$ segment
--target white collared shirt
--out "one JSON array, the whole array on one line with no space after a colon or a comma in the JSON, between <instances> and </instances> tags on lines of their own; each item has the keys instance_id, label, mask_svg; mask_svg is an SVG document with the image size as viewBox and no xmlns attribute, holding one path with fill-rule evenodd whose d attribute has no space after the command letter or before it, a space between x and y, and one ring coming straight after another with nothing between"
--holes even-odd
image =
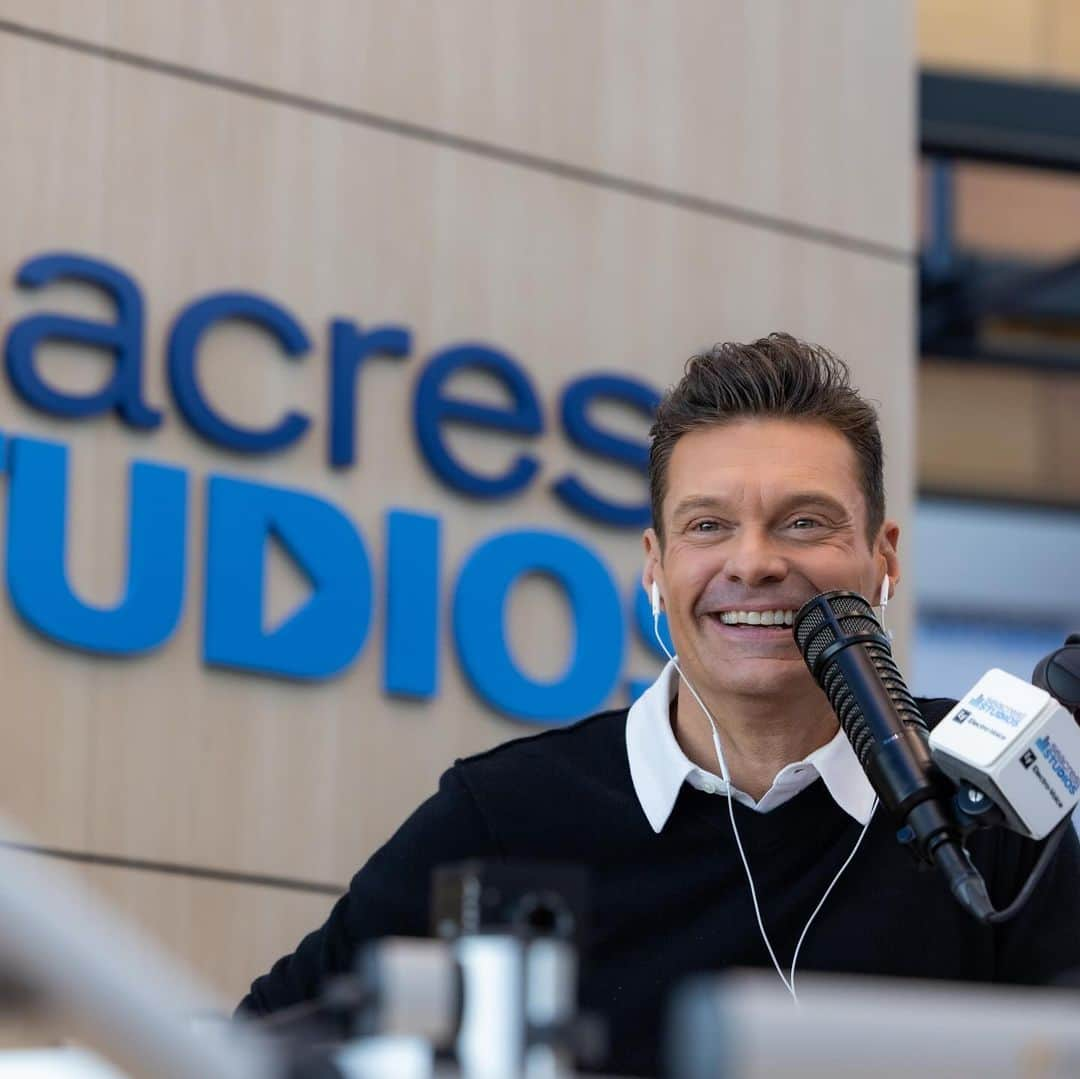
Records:
<instances>
[{"instance_id":1,"label":"white collared shirt","mask_svg":"<svg viewBox=\"0 0 1080 1079\"><path fill-rule=\"evenodd\" d=\"M708 793L728 794L728 785L721 777L697 766L684 754L675 737L670 720L670 704L678 688L679 674L670 661L650 688L631 706L626 723L626 743L632 781L640 804L653 830L659 834L670 816L683 782ZM837 805L861 824L868 822L876 796L846 736L839 729L835 737L800 761L787 764L775 777L772 785L759 801L732 786L731 797L759 813L766 813L790 800L820 777Z\"/></svg>"}]
</instances>

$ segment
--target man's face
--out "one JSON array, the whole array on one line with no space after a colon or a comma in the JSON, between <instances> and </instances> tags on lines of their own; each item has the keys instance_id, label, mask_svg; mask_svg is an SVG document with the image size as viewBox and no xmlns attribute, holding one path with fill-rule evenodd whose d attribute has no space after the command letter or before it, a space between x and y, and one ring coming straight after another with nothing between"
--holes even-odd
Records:
<instances>
[{"instance_id":1,"label":"man's face","mask_svg":"<svg viewBox=\"0 0 1080 1079\"><path fill-rule=\"evenodd\" d=\"M866 538L867 508L858 477L855 452L842 434L825 424L781 419L750 419L693 431L680 438L671 453L663 512L665 539L663 552L652 529L645 533L646 562L643 580L647 590L657 580L680 663L695 685L715 696L783 696L799 690L817 693L786 619L778 626L775 612L796 612L813 594L832 589L854 590L877 604L884 574L898 580L898 526L886 521L871 547ZM775 624L746 625L736 612L770 613Z\"/></svg>"}]
</instances>

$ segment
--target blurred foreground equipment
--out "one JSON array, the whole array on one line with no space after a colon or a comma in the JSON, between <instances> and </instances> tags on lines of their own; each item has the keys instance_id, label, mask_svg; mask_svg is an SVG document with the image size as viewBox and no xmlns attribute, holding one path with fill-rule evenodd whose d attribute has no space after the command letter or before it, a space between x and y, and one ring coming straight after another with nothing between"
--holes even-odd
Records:
<instances>
[{"instance_id":1,"label":"blurred foreground equipment","mask_svg":"<svg viewBox=\"0 0 1080 1079\"><path fill-rule=\"evenodd\" d=\"M1080 997L1066 990L1010 989L930 982L806 975L800 982L800 1005L796 1007L771 973L740 973L697 981L676 995L669 1028L668 1074L676 1079L762 1079L793 1074L805 1079L942 1079L976 1075L983 1079L1014 1079L1018 1076L1058 1079L1080 1075Z\"/></svg>"},{"instance_id":2,"label":"blurred foreground equipment","mask_svg":"<svg viewBox=\"0 0 1080 1079\"><path fill-rule=\"evenodd\" d=\"M296 1077L318 1074L353 1079L430 1079L435 1075L479 1079L570 1079L577 1059L595 1057L600 1047L596 1026L577 1017L578 946L584 936L586 886L584 869L547 863L470 861L435 872L431 915L436 939L389 938L371 943L359 954L355 972L330 983L320 1001L268 1017L257 1025L292 1042ZM317 1046L307 1058L297 1056L295 1046L304 1038ZM328 1040L341 1042L337 1048L320 1048Z\"/></svg>"},{"instance_id":3,"label":"blurred foreground equipment","mask_svg":"<svg viewBox=\"0 0 1080 1079\"><path fill-rule=\"evenodd\" d=\"M60 873L47 873L28 856L0 847L0 1011L37 1011L60 1018L74 1034L132 1075L169 1079L512 1079L572 1079L575 1058L598 1055L594 1029L576 1015L577 942L583 936L584 878L575 868L474 862L439 871L432 917L441 939L376 941L361 955L356 973L330 985L324 999L258 1024L199 1034L179 1016L205 1011L208 997L157 955L153 947L88 900L83 890ZM675 996L668 1027L667 1075L673 1079L756 1079L793 1073L808 1079L939 1077L978 1074L984 1079L1021 1075L1050 1079L1080 1074L1080 996L1073 990L1010 989L835 976L805 976L797 1008L770 972L735 973L695 980ZM66 1075L96 1079L115 1074L84 1053L52 1050L9 1057L21 1075Z\"/></svg>"},{"instance_id":4,"label":"blurred foreground equipment","mask_svg":"<svg viewBox=\"0 0 1080 1079\"><path fill-rule=\"evenodd\" d=\"M96 903L76 880L20 851L12 829L0 822L0 831L9 842L0 846L0 1013L43 1014L131 1074L166 1079L266 1079L279 1074L266 1052L241 1030L222 1038L197 1034L184 1017L213 1009L212 997L167 960L154 945Z\"/></svg>"}]
</instances>

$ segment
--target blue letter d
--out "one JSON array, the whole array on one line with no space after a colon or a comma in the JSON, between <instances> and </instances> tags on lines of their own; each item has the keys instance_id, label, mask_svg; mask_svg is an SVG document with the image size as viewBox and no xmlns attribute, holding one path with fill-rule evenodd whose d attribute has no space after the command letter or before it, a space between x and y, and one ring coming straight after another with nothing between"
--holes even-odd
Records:
<instances>
[{"instance_id":1,"label":"blue letter d","mask_svg":"<svg viewBox=\"0 0 1080 1079\"><path fill-rule=\"evenodd\" d=\"M328 678L351 663L364 643L370 623L372 590L370 565L363 542L350 520L328 501L306 493L213 475L209 480L206 573L204 659L209 664L304 679ZM271 631L264 629L264 609L267 542L278 541L311 582L312 594L298 610Z\"/></svg>"}]
</instances>

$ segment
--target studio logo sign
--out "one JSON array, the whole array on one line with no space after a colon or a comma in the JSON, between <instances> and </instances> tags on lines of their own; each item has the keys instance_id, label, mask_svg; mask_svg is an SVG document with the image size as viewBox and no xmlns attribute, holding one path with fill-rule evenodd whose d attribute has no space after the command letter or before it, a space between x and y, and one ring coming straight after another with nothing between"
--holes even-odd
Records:
<instances>
[{"instance_id":1,"label":"studio logo sign","mask_svg":"<svg viewBox=\"0 0 1080 1079\"><path fill-rule=\"evenodd\" d=\"M368 638L375 602L384 603L383 688L389 694L426 698L438 694L444 593L443 522L437 514L389 506L383 516L384 566L373 567L367 541L345 510L315 493L212 473L197 486L187 468L136 459L130 464L126 586L120 603L105 610L78 599L66 578L68 446L8 432L3 446L8 480L7 580L12 603L25 623L62 645L105 655L138 656L162 645L175 632L186 603L188 506L193 497L203 498L206 520L202 652L205 664L254 674L318 681L339 675L360 658ZM594 711L620 683L628 629L656 654L647 600L634 580L621 590L600 555L577 537L559 531L530 529L494 533L466 554L448 591L454 650L466 679L493 710L534 722L561 722ZM9 389L29 406L52 416L74 419L112 413L131 431L152 431L166 419L143 395L143 298L132 276L97 259L68 253L39 255L20 266L16 284L33 291L64 280L104 291L116 309L110 322L42 312L19 318L6 329L5 360ZM533 439L546 429L540 401L528 372L507 353L481 343L446 346L426 359L414 382L412 424L416 447L427 467L448 490L483 505L515 497L541 480L541 461L521 451L499 475L479 474L452 453L445 434L456 424ZM300 361L313 350L308 332L285 307L261 295L234 291L207 295L183 307L170 326L165 356L170 395L182 422L206 442L234 454L261 455L284 452L312 434L312 418L292 410L257 428L240 426L217 410L199 379L199 345L212 326L235 319L257 327L285 360ZM550 491L569 513L586 522L636 530L650 519L644 481L648 446L607 430L592 417L597 403L651 417L660 396L654 388L621 374L583 375L562 388L558 412L563 435L576 450L629 468L642 476L642 499L632 504L612 498L572 471L554 478ZM412 334L401 325L362 328L354 321L335 317L328 325L327 466L342 470L356 465L356 401L361 372L369 362L404 361L412 352ZM573 648L566 669L553 681L537 682L517 663L502 628L507 599L520 578L540 572L554 581L569 602ZM37 368L38 349L56 341L108 354L112 376L93 393L73 394L50 385ZM284 550L311 583L310 597L280 624L267 629L264 616L267 546L272 543ZM454 393L453 377L466 370L496 383L505 404L481 403Z\"/></svg>"}]
</instances>

